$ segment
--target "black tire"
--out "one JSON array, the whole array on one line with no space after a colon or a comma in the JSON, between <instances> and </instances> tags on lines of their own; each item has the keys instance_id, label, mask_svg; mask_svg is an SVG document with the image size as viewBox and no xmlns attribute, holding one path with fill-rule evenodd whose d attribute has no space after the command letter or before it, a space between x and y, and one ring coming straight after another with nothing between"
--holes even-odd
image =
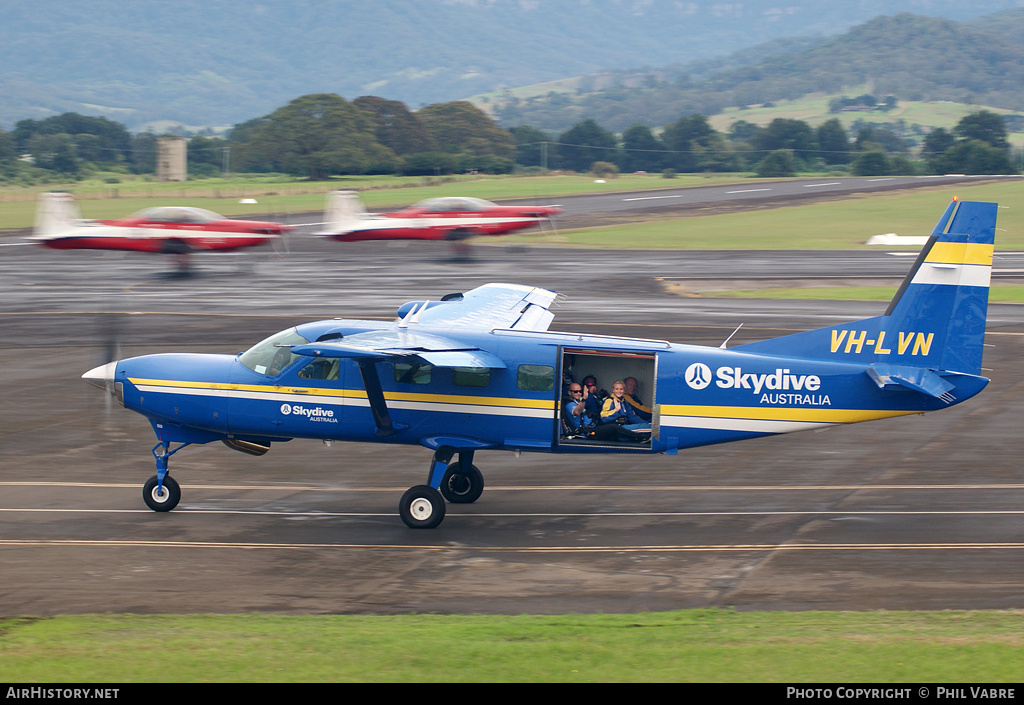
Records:
<instances>
[{"instance_id":1,"label":"black tire","mask_svg":"<svg viewBox=\"0 0 1024 705\"><path fill-rule=\"evenodd\" d=\"M484 488L484 479L481 473L475 465L466 473L459 473L457 462L448 468L441 482L440 491L443 496L448 502L458 504L475 502L481 495Z\"/></svg>"},{"instance_id":2,"label":"black tire","mask_svg":"<svg viewBox=\"0 0 1024 705\"><path fill-rule=\"evenodd\" d=\"M429 529L437 527L443 520L445 515L445 502L441 493L426 485L411 487L402 497L399 507L400 515L404 523L409 527L415 529Z\"/></svg>"},{"instance_id":3,"label":"black tire","mask_svg":"<svg viewBox=\"0 0 1024 705\"><path fill-rule=\"evenodd\" d=\"M181 499L181 491L177 482L167 474L164 479L161 494L157 494L158 478L154 475L145 484L143 490L143 498L146 504L151 510L159 512L166 512L175 508Z\"/></svg>"},{"instance_id":4,"label":"black tire","mask_svg":"<svg viewBox=\"0 0 1024 705\"><path fill-rule=\"evenodd\" d=\"M163 254L184 255L191 252L191 248L189 244L183 240L177 239L171 239L164 242L161 249Z\"/></svg>"}]
</instances>

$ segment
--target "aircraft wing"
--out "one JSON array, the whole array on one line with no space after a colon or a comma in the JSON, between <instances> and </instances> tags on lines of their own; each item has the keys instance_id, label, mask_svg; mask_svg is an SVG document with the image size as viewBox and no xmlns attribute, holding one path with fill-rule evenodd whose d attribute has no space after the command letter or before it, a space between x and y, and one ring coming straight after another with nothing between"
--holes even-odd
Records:
<instances>
[{"instance_id":1,"label":"aircraft wing","mask_svg":"<svg viewBox=\"0 0 1024 705\"><path fill-rule=\"evenodd\" d=\"M438 335L402 328L394 328L356 334L342 339L292 346L291 351L295 354L318 357L361 358L369 360L379 360L393 358L414 357L437 367L485 367L493 369L501 369L507 366L498 356L473 346Z\"/></svg>"},{"instance_id":2,"label":"aircraft wing","mask_svg":"<svg viewBox=\"0 0 1024 705\"><path fill-rule=\"evenodd\" d=\"M554 316L547 308L556 300L556 293L545 289L509 284L488 284L459 295L451 295L442 301L409 303L402 307L404 317L392 328L363 332L339 339L294 346L291 351L298 355L379 360L400 357L416 358L437 367L482 367L501 369L507 367L501 358L475 346L425 329L451 331L462 329L476 331L504 328L541 331L546 330Z\"/></svg>"},{"instance_id":3,"label":"aircraft wing","mask_svg":"<svg viewBox=\"0 0 1024 705\"><path fill-rule=\"evenodd\" d=\"M433 302L431 306L424 305L418 310L410 311L405 320L431 326L440 325L449 328L462 328L478 330L490 330L498 328L539 331L546 331L554 316L548 309L557 298L556 292L534 287L509 284L488 284L476 288L457 298L442 302Z\"/></svg>"}]
</instances>

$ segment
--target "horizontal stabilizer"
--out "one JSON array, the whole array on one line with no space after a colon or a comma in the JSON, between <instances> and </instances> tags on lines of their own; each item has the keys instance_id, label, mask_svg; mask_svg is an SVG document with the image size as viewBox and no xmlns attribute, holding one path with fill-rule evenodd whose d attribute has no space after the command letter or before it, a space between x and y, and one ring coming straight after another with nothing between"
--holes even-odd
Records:
<instances>
[{"instance_id":1,"label":"horizontal stabilizer","mask_svg":"<svg viewBox=\"0 0 1024 705\"><path fill-rule=\"evenodd\" d=\"M901 387L925 394L949 402L953 401L954 397L948 393L956 387L932 371L927 369L903 365L877 364L867 368L867 375L882 389Z\"/></svg>"}]
</instances>

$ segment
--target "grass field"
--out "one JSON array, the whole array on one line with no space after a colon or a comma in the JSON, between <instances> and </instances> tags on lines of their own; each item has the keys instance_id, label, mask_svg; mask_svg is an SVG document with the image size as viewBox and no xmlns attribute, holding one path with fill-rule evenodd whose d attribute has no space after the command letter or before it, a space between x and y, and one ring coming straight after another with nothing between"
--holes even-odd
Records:
<instances>
[{"instance_id":1,"label":"grass field","mask_svg":"<svg viewBox=\"0 0 1024 705\"><path fill-rule=\"evenodd\" d=\"M822 300L846 300L887 302L891 300L898 287L847 286L839 287L770 288L726 291L705 294L704 297L767 299ZM990 303L1024 303L1024 286L1004 286L994 283L990 289L989 298Z\"/></svg>"},{"instance_id":2,"label":"grass field","mask_svg":"<svg viewBox=\"0 0 1024 705\"><path fill-rule=\"evenodd\" d=\"M513 616L445 615L357 616L266 616L256 615L182 616L86 615L39 620L0 618L0 682L38 683L251 682L598 682L907 683L1019 683L1024 666L1024 611L742 613L726 610L689 610L676 612L617 615Z\"/></svg>"},{"instance_id":3,"label":"grass field","mask_svg":"<svg viewBox=\"0 0 1024 705\"><path fill-rule=\"evenodd\" d=\"M838 119L851 136L855 136L855 122L862 121L874 124L889 123L899 130L911 130L915 125L929 129L940 127L950 131L966 116L983 110L1001 115L1016 114L1012 110L945 101L912 101L900 100L894 109L886 111L875 110L829 113L829 102L836 98L846 97L850 98L872 92L869 85L858 87L848 87L840 94L823 95L811 94L797 99L775 101L768 107L729 108L709 117L709 124L718 131L728 132L734 122L742 120L761 126L766 126L774 119L791 119L804 121L814 128L831 119ZM1024 146L1024 133L1008 133L1008 141L1015 147ZM920 140L926 132L922 128L916 137Z\"/></svg>"},{"instance_id":4,"label":"grass field","mask_svg":"<svg viewBox=\"0 0 1024 705\"><path fill-rule=\"evenodd\" d=\"M853 196L843 200L707 216L675 218L623 225L548 232L534 231L504 238L500 241L591 248L620 248L626 241L632 249L860 249L872 234L927 235L950 199L997 201L1006 208L1000 209L996 250L1024 248L1024 207L1018 207L1024 195L1024 178L973 185L961 185ZM84 218L117 218L153 205L193 204L228 215L257 212L268 216L322 210L326 191L332 188L360 188L369 208L410 203L430 196L461 195L491 199L530 198L542 203L555 203L560 195L734 183L744 177L736 175L707 177L693 175L670 180L650 175L628 175L600 184L588 176L552 176L511 178L481 178L422 185L422 180L387 177L320 182L313 187L307 182L264 181L260 179L216 180L178 184L139 183L142 194L152 188L152 195L127 196L128 188L117 198L105 198L102 188L80 202ZM35 218L35 193L20 193L28 200L16 200L10 190L0 190L0 230L29 227ZM242 193L257 199L258 205L238 203Z\"/></svg>"},{"instance_id":5,"label":"grass field","mask_svg":"<svg viewBox=\"0 0 1024 705\"><path fill-rule=\"evenodd\" d=\"M148 181L136 178L116 184L106 184L101 177L70 184L48 184L44 186L0 188L0 230L32 227L38 194L49 190L66 190L75 194L85 218L96 219L118 218L148 207L163 205L188 205L202 207L225 215L256 214L269 215L323 210L326 192L337 189L359 190L369 209L407 205L429 197L458 195L488 199L535 199L545 205L560 196L622 191L675 188L733 182L751 178L746 175L681 175L670 180L657 175L624 175L601 182L588 175L553 175L514 177L462 176L434 178L381 176L363 177L335 177L328 181L316 182L280 177L256 176L200 180L177 183ZM240 203L243 198L256 199L256 205Z\"/></svg>"},{"instance_id":6,"label":"grass field","mask_svg":"<svg viewBox=\"0 0 1024 705\"><path fill-rule=\"evenodd\" d=\"M963 185L855 196L841 200L768 209L565 231L550 234L512 236L504 240L584 247L621 248L628 242L628 249L719 249L812 250L861 249L872 235L895 233L899 235L928 235L952 198L997 202L1004 206L999 210L996 250L1024 248L1024 179L973 185ZM886 247L887 250L916 250L920 247Z\"/></svg>"}]
</instances>

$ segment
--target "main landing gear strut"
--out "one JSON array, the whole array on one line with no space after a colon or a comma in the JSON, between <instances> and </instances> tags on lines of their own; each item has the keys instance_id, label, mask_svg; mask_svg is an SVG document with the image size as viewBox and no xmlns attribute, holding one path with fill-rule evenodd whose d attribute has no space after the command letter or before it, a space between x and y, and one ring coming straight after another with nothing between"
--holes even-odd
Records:
<instances>
[{"instance_id":1,"label":"main landing gear strut","mask_svg":"<svg viewBox=\"0 0 1024 705\"><path fill-rule=\"evenodd\" d=\"M474 450L458 450L458 462L451 462L456 450L446 445L435 451L428 474L428 484L411 487L403 496L399 505L400 516L405 524L411 528L435 528L443 521L446 511L445 500L451 503L473 503L479 498L484 488L484 479L478 468L472 464Z\"/></svg>"},{"instance_id":2,"label":"main landing gear strut","mask_svg":"<svg viewBox=\"0 0 1024 705\"><path fill-rule=\"evenodd\" d=\"M147 506L154 511L161 512L166 512L175 508L179 502L181 497L180 487L176 481L168 475L168 460L170 456L190 444L186 442L171 451L169 442L160 442L151 450L156 460L157 474L149 479L143 486L143 498Z\"/></svg>"}]
</instances>

